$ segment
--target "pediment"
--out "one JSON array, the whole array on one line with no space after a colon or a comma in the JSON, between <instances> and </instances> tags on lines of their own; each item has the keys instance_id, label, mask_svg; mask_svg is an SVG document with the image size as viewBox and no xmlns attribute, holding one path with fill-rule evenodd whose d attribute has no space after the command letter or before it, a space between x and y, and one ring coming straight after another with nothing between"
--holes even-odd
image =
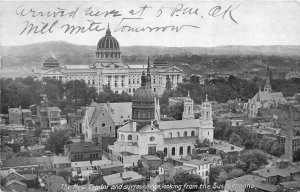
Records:
<instances>
[{"instance_id":1,"label":"pediment","mask_svg":"<svg viewBox=\"0 0 300 192\"><path fill-rule=\"evenodd\" d=\"M170 68L165 71L167 73L182 73L182 70L174 66Z\"/></svg>"}]
</instances>

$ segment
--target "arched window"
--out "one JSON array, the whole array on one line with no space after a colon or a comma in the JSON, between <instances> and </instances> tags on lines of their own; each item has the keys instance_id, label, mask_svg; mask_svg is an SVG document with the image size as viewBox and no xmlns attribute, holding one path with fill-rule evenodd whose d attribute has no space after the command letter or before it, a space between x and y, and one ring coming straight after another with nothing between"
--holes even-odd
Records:
<instances>
[{"instance_id":1,"label":"arched window","mask_svg":"<svg viewBox=\"0 0 300 192\"><path fill-rule=\"evenodd\" d=\"M175 155L175 147L172 147L172 155Z\"/></svg>"},{"instance_id":2,"label":"arched window","mask_svg":"<svg viewBox=\"0 0 300 192\"><path fill-rule=\"evenodd\" d=\"M132 140L132 135L128 135L128 140Z\"/></svg>"},{"instance_id":3,"label":"arched window","mask_svg":"<svg viewBox=\"0 0 300 192\"><path fill-rule=\"evenodd\" d=\"M183 155L183 148L182 145L179 149L179 155Z\"/></svg>"},{"instance_id":4,"label":"arched window","mask_svg":"<svg viewBox=\"0 0 300 192\"><path fill-rule=\"evenodd\" d=\"M180 132L177 132L177 137L180 137Z\"/></svg>"},{"instance_id":5,"label":"arched window","mask_svg":"<svg viewBox=\"0 0 300 192\"><path fill-rule=\"evenodd\" d=\"M171 138L172 138L172 134L173 133L169 132L168 137Z\"/></svg>"},{"instance_id":6,"label":"arched window","mask_svg":"<svg viewBox=\"0 0 300 192\"><path fill-rule=\"evenodd\" d=\"M191 146L188 146L187 149L187 154L191 154Z\"/></svg>"},{"instance_id":7,"label":"arched window","mask_svg":"<svg viewBox=\"0 0 300 192\"><path fill-rule=\"evenodd\" d=\"M184 137L187 137L187 131L184 132Z\"/></svg>"},{"instance_id":8,"label":"arched window","mask_svg":"<svg viewBox=\"0 0 300 192\"><path fill-rule=\"evenodd\" d=\"M164 154L167 155L167 150L168 152L167 148L164 148Z\"/></svg>"},{"instance_id":9,"label":"arched window","mask_svg":"<svg viewBox=\"0 0 300 192\"><path fill-rule=\"evenodd\" d=\"M125 140L125 137L122 133L121 136L121 140Z\"/></svg>"},{"instance_id":10,"label":"arched window","mask_svg":"<svg viewBox=\"0 0 300 192\"><path fill-rule=\"evenodd\" d=\"M192 131L191 134L191 136L195 136L195 131Z\"/></svg>"}]
</instances>

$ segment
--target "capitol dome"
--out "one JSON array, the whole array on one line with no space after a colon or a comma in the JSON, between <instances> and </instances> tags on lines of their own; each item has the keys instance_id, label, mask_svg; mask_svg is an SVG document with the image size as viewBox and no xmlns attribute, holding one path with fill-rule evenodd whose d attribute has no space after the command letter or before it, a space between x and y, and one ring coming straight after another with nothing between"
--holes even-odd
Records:
<instances>
[{"instance_id":1,"label":"capitol dome","mask_svg":"<svg viewBox=\"0 0 300 192\"><path fill-rule=\"evenodd\" d=\"M119 43L116 38L114 38L111 34L111 32L108 25L105 36L103 37L98 41L96 53L96 59L98 59L100 63L106 62L119 63L121 60L121 55Z\"/></svg>"},{"instance_id":2,"label":"capitol dome","mask_svg":"<svg viewBox=\"0 0 300 192\"><path fill-rule=\"evenodd\" d=\"M106 35L99 40L97 46L97 50L106 49L119 49L119 44L116 38L114 38L111 34L111 32L108 26L108 29L106 31Z\"/></svg>"}]
</instances>

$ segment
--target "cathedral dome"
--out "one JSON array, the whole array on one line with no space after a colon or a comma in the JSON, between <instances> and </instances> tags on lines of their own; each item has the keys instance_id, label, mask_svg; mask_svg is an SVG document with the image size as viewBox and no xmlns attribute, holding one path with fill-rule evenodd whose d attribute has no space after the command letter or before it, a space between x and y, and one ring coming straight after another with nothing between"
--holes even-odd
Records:
<instances>
[{"instance_id":1,"label":"cathedral dome","mask_svg":"<svg viewBox=\"0 0 300 192\"><path fill-rule=\"evenodd\" d=\"M143 87L138 88L135 92L133 96L133 97L132 101L134 102L138 102L149 103L154 102L154 95L153 91L149 88L145 86L141 86Z\"/></svg>"},{"instance_id":2,"label":"cathedral dome","mask_svg":"<svg viewBox=\"0 0 300 192\"><path fill-rule=\"evenodd\" d=\"M119 51L119 44L117 40L111 35L111 32L108 26L108 29L106 31L106 35L99 40L97 46L97 50L106 49L118 49Z\"/></svg>"}]
</instances>

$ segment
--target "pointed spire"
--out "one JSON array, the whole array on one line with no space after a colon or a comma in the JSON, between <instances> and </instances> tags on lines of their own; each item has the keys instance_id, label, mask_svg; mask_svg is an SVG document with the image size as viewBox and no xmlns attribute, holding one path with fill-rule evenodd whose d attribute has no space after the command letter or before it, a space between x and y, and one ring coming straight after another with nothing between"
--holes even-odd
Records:
<instances>
[{"instance_id":1,"label":"pointed spire","mask_svg":"<svg viewBox=\"0 0 300 192\"><path fill-rule=\"evenodd\" d=\"M150 68L150 63L149 58L148 56L147 70L147 85L150 89L151 87L151 81Z\"/></svg>"},{"instance_id":2,"label":"pointed spire","mask_svg":"<svg viewBox=\"0 0 300 192\"><path fill-rule=\"evenodd\" d=\"M108 25L106 32L106 36L111 36L111 32L109 26L109 22Z\"/></svg>"},{"instance_id":3,"label":"pointed spire","mask_svg":"<svg viewBox=\"0 0 300 192\"><path fill-rule=\"evenodd\" d=\"M190 97L190 90L188 90L188 96L186 97Z\"/></svg>"},{"instance_id":4,"label":"pointed spire","mask_svg":"<svg viewBox=\"0 0 300 192\"><path fill-rule=\"evenodd\" d=\"M204 101L208 102L208 94L206 94L206 100Z\"/></svg>"}]
</instances>

